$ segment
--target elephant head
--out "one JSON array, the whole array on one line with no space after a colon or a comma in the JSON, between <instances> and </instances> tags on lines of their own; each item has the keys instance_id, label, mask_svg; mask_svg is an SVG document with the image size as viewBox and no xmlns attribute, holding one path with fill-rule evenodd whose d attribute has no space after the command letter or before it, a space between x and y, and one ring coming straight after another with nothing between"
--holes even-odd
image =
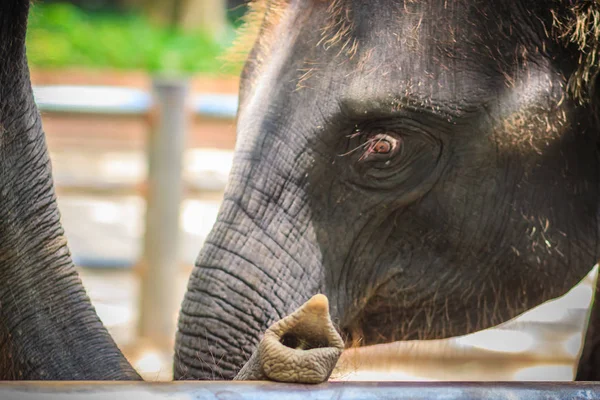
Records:
<instances>
[{"instance_id":1,"label":"elephant head","mask_svg":"<svg viewBox=\"0 0 600 400\"><path fill-rule=\"evenodd\" d=\"M249 21L257 35L242 74L234 163L219 216L197 259L180 314L176 345L175 376L180 379L232 379L251 356L264 330L319 292L329 297L332 320L348 346L363 346L400 340L444 338L491 327L568 290L588 273L598 258L599 166L597 148L598 123L592 78L596 66L585 57L586 42L571 42L580 10L567 1L450 0L392 1L328 0L256 0Z\"/></svg>"}]
</instances>

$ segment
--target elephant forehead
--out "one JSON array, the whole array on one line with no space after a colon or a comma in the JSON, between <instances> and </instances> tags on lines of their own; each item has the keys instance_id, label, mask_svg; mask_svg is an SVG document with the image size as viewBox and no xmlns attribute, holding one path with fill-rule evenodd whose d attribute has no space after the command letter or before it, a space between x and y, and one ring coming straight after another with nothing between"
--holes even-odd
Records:
<instances>
[{"instance_id":1,"label":"elephant forehead","mask_svg":"<svg viewBox=\"0 0 600 400\"><path fill-rule=\"evenodd\" d=\"M247 90L267 90L274 87L283 88L290 97L295 91L307 89L314 95L325 97L333 92L351 99L374 97L414 98L417 103L438 103L459 105L466 102L477 103L483 97L495 95L498 88L508 87L527 77L531 70L547 72L548 66L540 61L540 43L524 40L521 30L532 27L517 26L509 12L501 24L490 16L493 6L475 7L462 1L444 2L426 1L370 2L339 0L329 2L297 0L265 3L263 18L253 18L262 21L263 27L250 62L253 66ZM543 25L539 20L536 29L543 30Z\"/></svg>"}]
</instances>

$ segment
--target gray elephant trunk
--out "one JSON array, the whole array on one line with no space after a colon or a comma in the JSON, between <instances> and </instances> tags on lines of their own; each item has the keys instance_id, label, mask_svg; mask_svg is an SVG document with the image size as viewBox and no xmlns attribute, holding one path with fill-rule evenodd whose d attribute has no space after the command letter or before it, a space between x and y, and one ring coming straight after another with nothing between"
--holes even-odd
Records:
<instances>
[{"instance_id":1,"label":"gray elephant trunk","mask_svg":"<svg viewBox=\"0 0 600 400\"><path fill-rule=\"evenodd\" d=\"M176 379L232 379L252 355L264 331L273 323L290 313L323 288L321 256L312 233L307 207L289 181L281 182L281 195L274 199L256 188L266 183L260 180L274 179L272 172L265 171L251 180L245 179L245 185L230 188L223 203L217 222L207 239L196 263L180 313L176 345L174 373Z\"/></svg>"}]
</instances>

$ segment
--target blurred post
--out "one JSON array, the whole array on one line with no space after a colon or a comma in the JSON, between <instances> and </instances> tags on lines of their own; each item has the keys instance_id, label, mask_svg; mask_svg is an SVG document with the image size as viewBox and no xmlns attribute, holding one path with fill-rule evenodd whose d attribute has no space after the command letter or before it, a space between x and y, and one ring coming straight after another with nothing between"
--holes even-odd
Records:
<instances>
[{"instance_id":1,"label":"blurred post","mask_svg":"<svg viewBox=\"0 0 600 400\"><path fill-rule=\"evenodd\" d=\"M177 293L176 276L179 270L180 258L179 250L180 212L183 188L182 167L188 111L185 106L190 84L185 80L168 80L154 80L153 87L157 119L154 120L148 142L148 182L147 203L143 261L140 269L141 279L141 298L139 324L139 335L160 347L171 346L175 334L175 317L179 307Z\"/></svg>"}]
</instances>

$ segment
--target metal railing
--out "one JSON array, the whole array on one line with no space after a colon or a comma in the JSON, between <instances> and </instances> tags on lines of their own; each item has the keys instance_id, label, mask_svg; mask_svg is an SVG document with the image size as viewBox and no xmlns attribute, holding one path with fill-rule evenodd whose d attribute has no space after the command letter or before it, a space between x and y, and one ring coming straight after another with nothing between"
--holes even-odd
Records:
<instances>
[{"instance_id":1,"label":"metal railing","mask_svg":"<svg viewBox=\"0 0 600 400\"><path fill-rule=\"evenodd\" d=\"M125 400L134 399L220 400L225 399L254 400L349 400L360 399L385 400L389 399L406 400L431 400L435 399L458 400L488 399L493 400L507 399L516 400L565 400L574 399L589 400L600 399L600 385L593 383L581 383L563 382L559 383L541 382L373 382L335 382L319 385L300 385L265 382L238 382L189 382L157 383L58 383L12 383L0 385L0 398L6 400L26 400L43 398L47 400L80 399L96 400L103 399Z\"/></svg>"},{"instance_id":2,"label":"metal railing","mask_svg":"<svg viewBox=\"0 0 600 400\"><path fill-rule=\"evenodd\" d=\"M146 118L156 111L160 119L149 118L152 124L159 126L162 117L169 122L163 127L164 132L157 131L153 125L148 128L156 133L147 137L149 142L154 138L170 136L173 140L185 136L185 127L180 131L174 131L170 125L185 117L185 113L173 118L171 114L178 111L174 107L158 110L162 94L158 91L151 92L131 87L80 85L37 85L33 89L37 105L42 114L84 114L96 116L126 116ZM185 107L188 113L198 117L231 120L235 120L238 104L237 95L213 93L190 94L186 92ZM144 196L153 187L147 187L141 182L130 184L99 182L82 182L78 179L67 179L63 178L55 181L61 193L68 193L96 195L135 194ZM75 264L91 268L131 268L139 261L135 258L119 258L107 254L101 258L88 254L73 253ZM184 182L184 192L189 193L218 190L211 184L199 182ZM160 164L163 157L173 159L176 155L181 156L181 148L174 152L161 148L154 159ZM182 178L178 176L174 179L170 177L171 186L175 187ZM165 170L162 166L154 169L149 175ZM148 176L148 181L157 182L154 176ZM149 146L147 151L152 152L153 147ZM167 160L165 166L172 164ZM219 186L218 191L224 187ZM153 163L148 163L151 168ZM224 182L218 182L220 186Z\"/></svg>"},{"instance_id":3,"label":"metal railing","mask_svg":"<svg viewBox=\"0 0 600 400\"><path fill-rule=\"evenodd\" d=\"M133 88L104 86L45 85L34 87L34 95L39 109L43 112L78 113L86 113L104 115L144 115L151 111L155 103L152 94L142 90ZM215 118L232 119L236 117L238 102L237 95L204 93L206 94L196 94L191 96L191 109L195 115Z\"/></svg>"},{"instance_id":4,"label":"metal railing","mask_svg":"<svg viewBox=\"0 0 600 400\"><path fill-rule=\"evenodd\" d=\"M184 188L182 164L187 127L190 113L201 117L234 119L237 111L237 96L218 94L189 94L189 81L179 79L153 79L151 93L132 88L116 87L56 85L34 87L34 95L39 110L43 113L92 114L109 117L123 115L145 117L150 121L146 147L148 174L145 195L147 205L145 218L144 251L136 270L141 279L139 334L159 346L168 343L175 335L172 312L179 304L173 304L177 281L172 278L175 268L179 267L179 256L180 212ZM91 264L108 265L115 260L92 260Z\"/></svg>"}]
</instances>

